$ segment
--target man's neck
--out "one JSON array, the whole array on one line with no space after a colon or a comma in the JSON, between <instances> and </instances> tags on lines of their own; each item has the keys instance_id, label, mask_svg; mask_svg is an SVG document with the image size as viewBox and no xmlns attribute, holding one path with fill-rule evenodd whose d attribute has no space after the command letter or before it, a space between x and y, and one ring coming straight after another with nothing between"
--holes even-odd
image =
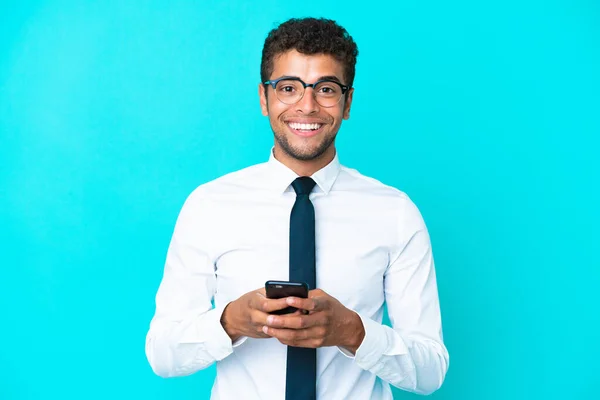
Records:
<instances>
[{"instance_id":1,"label":"man's neck","mask_svg":"<svg viewBox=\"0 0 600 400\"><path fill-rule=\"evenodd\" d=\"M297 159L292 157L280 149L279 147L275 146L273 154L276 159L294 172L299 176L312 176L313 174L326 166L335 158L336 152L334 145L331 145L322 155L315 159L306 161Z\"/></svg>"}]
</instances>

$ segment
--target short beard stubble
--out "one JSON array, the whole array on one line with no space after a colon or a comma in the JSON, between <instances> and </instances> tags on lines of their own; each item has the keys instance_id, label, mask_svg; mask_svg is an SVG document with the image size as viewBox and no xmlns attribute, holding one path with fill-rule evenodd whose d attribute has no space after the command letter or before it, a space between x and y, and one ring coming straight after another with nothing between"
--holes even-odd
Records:
<instances>
[{"instance_id":1,"label":"short beard stubble","mask_svg":"<svg viewBox=\"0 0 600 400\"><path fill-rule=\"evenodd\" d=\"M323 155L328 148L335 142L336 134L325 137L323 141L311 152L303 152L299 149L292 147L284 134L276 132L273 128L274 138L283 150L287 154L295 159L302 161L308 161L316 159Z\"/></svg>"}]
</instances>

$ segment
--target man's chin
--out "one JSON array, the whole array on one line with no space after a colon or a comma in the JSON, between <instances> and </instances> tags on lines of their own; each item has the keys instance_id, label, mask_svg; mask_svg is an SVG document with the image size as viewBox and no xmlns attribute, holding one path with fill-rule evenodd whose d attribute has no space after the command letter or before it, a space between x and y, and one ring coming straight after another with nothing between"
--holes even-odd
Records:
<instances>
[{"instance_id":1,"label":"man's chin","mask_svg":"<svg viewBox=\"0 0 600 400\"><path fill-rule=\"evenodd\" d=\"M279 142L281 149L287 154L293 158L302 161L309 161L317 159L325 153L331 144L328 145L322 144L319 146L307 148L300 148L295 146L291 146L287 143Z\"/></svg>"},{"instance_id":2,"label":"man's chin","mask_svg":"<svg viewBox=\"0 0 600 400\"><path fill-rule=\"evenodd\" d=\"M321 156L323 152L288 152L289 155L298 160L303 161L311 161L316 159Z\"/></svg>"},{"instance_id":3,"label":"man's chin","mask_svg":"<svg viewBox=\"0 0 600 400\"><path fill-rule=\"evenodd\" d=\"M289 135L282 132L278 133L274 130L273 130L276 142L282 151L292 158L302 161L309 161L317 159L323 155L334 143L336 135L330 136L330 133L325 133L309 138L300 138L295 135Z\"/></svg>"}]
</instances>

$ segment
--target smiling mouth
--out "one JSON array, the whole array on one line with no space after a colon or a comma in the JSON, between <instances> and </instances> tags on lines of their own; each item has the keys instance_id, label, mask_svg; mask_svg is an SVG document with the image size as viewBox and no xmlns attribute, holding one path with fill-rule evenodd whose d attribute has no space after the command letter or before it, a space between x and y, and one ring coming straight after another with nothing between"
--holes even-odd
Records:
<instances>
[{"instance_id":1,"label":"smiling mouth","mask_svg":"<svg viewBox=\"0 0 600 400\"><path fill-rule=\"evenodd\" d=\"M289 122L285 124L290 128L290 130L294 133L300 136L307 137L313 136L319 133L323 129L324 124L320 123L307 123Z\"/></svg>"}]
</instances>

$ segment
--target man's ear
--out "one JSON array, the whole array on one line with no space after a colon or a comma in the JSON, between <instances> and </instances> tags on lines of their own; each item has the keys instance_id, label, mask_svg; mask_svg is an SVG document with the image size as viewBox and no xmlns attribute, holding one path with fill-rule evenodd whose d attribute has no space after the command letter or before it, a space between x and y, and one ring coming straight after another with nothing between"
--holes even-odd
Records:
<instances>
[{"instance_id":1,"label":"man's ear","mask_svg":"<svg viewBox=\"0 0 600 400\"><path fill-rule=\"evenodd\" d=\"M258 88L259 96L261 111L263 116L268 116L268 110L267 97L266 90L268 89L265 84L259 83Z\"/></svg>"},{"instance_id":2,"label":"man's ear","mask_svg":"<svg viewBox=\"0 0 600 400\"><path fill-rule=\"evenodd\" d=\"M343 119L347 119L346 120L350 118L350 111L354 90L354 88L350 88L348 92L347 91L347 96L344 105Z\"/></svg>"}]
</instances>

